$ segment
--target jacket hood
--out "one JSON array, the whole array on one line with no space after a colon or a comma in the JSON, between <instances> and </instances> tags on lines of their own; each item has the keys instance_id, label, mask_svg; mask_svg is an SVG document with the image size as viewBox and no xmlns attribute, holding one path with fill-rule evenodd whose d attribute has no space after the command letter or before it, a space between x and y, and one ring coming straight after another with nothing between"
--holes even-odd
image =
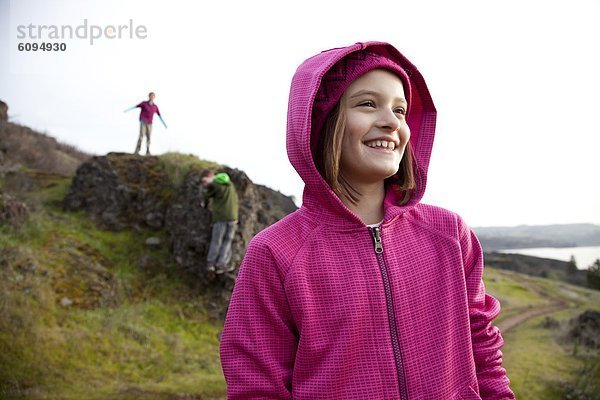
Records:
<instances>
[{"instance_id":1,"label":"jacket hood","mask_svg":"<svg viewBox=\"0 0 600 400\"><path fill-rule=\"evenodd\" d=\"M223 172L221 173L219 173L214 176L214 182L218 184L223 185L229 184L230 180L230 178L228 174Z\"/></svg>"},{"instance_id":2,"label":"jacket hood","mask_svg":"<svg viewBox=\"0 0 600 400\"><path fill-rule=\"evenodd\" d=\"M311 150L311 133L313 105L323 77L338 61L352 53L365 50L386 57L401 67L409 78L411 96L407 120L411 133L410 141L413 152L413 164L416 186L406 204L399 206L394 190L386 186L384 223L414 207L420 200L425 192L428 167L435 134L436 110L423 77L413 64L404 57L397 49L385 42L360 42L353 45L324 51L304 61L298 68L292 80L288 108L286 150L290 161L305 183L303 198L303 206L313 213L327 215L327 220L334 224L347 223L364 226L363 222L353 212L349 210L333 191L317 170Z\"/></svg>"}]
</instances>

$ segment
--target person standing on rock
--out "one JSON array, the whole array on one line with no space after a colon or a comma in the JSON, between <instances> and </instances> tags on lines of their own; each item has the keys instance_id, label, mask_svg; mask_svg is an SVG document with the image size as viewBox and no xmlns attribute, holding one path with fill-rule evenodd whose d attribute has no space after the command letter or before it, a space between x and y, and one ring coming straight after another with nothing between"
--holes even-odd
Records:
<instances>
[{"instance_id":1,"label":"person standing on rock","mask_svg":"<svg viewBox=\"0 0 600 400\"><path fill-rule=\"evenodd\" d=\"M204 171L201 175L201 181L202 185L205 189L205 207L212 198L212 231L211 240L207 257L207 271L219 274L231 271L235 269L235 265L229 265L232 254L232 243L237 225L239 206L237 192L235 187L228 174L222 172L215 175L214 171L209 169Z\"/></svg>"},{"instance_id":2,"label":"person standing on rock","mask_svg":"<svg viewBox=\"0 0 600 400\"><path fill-rule=\"evenodd\" d=\"M156 112L164 127L167 128L166 124L162 118L158 106L154 103L155 93L151 91L148 96L149 97L148 101L144 101L135 106L124 111L126 112L137 108L141 108L140 117L140 125L139 136L135 152L136 155L139 154L144 136L146 137L146 155L150 155L150 150L149 150L151 139L153 117Z\"/></svg>"}]
</instances>

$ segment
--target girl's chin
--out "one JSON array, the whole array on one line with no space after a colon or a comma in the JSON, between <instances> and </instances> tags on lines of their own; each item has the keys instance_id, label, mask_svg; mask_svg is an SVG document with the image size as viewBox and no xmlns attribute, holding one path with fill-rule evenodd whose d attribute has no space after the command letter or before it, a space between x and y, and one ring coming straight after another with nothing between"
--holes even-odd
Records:
<instances>
[{"instance_id":1,"label":"girl's chin","mask_svg":"<svg viewBox=\"0 0 600 400\"><path fill-rule=\"evenodd\" d=\"M378 166L377 168L373 168L371 173L373 176L377 176L378 178L382 180L388 178L392 176L397 172L399 168L399 164L393 163L393 164L382 166Z\"/></svg>"},{"instance_id":2,"label":"girl's chin","mask_svg":"<svg viewBox=\"0 0 600 400\"><path fill-rule=\"evenodd\" d=\"M365 171L363 171L358 175L349 174L345 173L344 175L347 180L351 181L369 183L374 183L381 182L397 173L398 169L397 164L395 167L381 168L383 167L375 168L371 168Z\"/></svg>"}]
</instances>

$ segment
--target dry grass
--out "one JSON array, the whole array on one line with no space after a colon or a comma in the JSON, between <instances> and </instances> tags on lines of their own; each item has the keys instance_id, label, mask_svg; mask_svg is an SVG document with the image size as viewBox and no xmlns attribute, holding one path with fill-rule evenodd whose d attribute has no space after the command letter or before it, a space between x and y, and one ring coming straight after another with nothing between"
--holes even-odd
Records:
<instances>
[{"instance_id":1,"label":"dry grass","mask_svg":"<svg viewBox=\"0 0 600 400\"><path fill-rule=\"evenodd\" d=\"M73 176L78 166L85 160L91 156L71 145L61 143L49 136L35 131L27 127L8 122L0 124L0 168L3 163L5 167L18 164L28 168L68 176Z\"/></svg>"}]
</instances>

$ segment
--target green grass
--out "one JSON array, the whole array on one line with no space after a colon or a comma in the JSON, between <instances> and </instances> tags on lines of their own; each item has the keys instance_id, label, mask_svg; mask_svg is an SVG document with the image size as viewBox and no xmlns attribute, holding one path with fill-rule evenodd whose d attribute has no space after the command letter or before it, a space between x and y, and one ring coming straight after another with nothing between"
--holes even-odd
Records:
<instances>
[{"instance_id":1,"label":"green grass","mask_svg":"<svg viewBox=\"0 0 600 400\"><path fill-rule=\"evenodd\" d=\"M509 271L486 267L484 277L487 292L499 300L501 304L502 311L495 321L495 323L500 323L505 319L525 311L530 308L544 306L551 303L552 299L544 296L538 282L536 282L535 278Z\"/></svg>"},{"instance_id":2,"label":"green grass","mask_svg":"<svg viewBox=\"0 0 600 400\"><path fill-rule=\"evenodd\" d=\"M517 327L505 336L504 357L504 365L511 380L511 386L515 392L517 398L530 399L563 399L564 394L559 390L566 384L575 384L579 378L579 370L585 366L588 355L576 354L574 345L569 343L564 340L569 320L593 306L589 305L584 307L579 307L552 314L562 325L556 329L548 329L541 326L543 316L532 319ZM598 354L590 355L598 361ZM595 308L599 308L596 303Z\"/></svg>"},{"instance_id":3,"label":"green grass","mask_svg":"<svg viewBox=\"0 0 600 400\"><path fill-rule=\"evenodd\" d=\"M486 286L490 293L501 299L503 309L501 316L512 315L525 307L528 301L537 306L559 301L565 302L570 308L549 315L560 323L559 327L554 329L544 328L541 323L546 316L533 318L504 334L505 344L503 348L503 364L511 381L511 386L517 398L532 399L556 400L565 398L564 387L591 387L591 383L583 380L580 371L585 368L598 374L597 364L600 359L597 353L576 352L574 345L565 339L569 321L588 309L600 310L600 292L587 289L553 280L526 276L515 272L486 268L485 277Z\"/></svg>"},{"instance_id":4,"label":"green grass","mask_svg":"<svg viewBox=\"0 0 600 400\"><path fill-rule=\"evenodd\" d=\"M530 320L515 329L505 336L504 357L504 365L511 380L511 386L517 398L530 399L561 399L560 394L552 391L553 383L567 381L574 379L573 373L579 365L577 360L571 356L566 348L558 344L553 331L539 326L544 317L538 317Z\"/></svg>"},{"instance_id":5,"label":"green grass","mask_svg":"<svg viewBox=\"0 0 600 400\"><path fill-rule=\"evenodd\" d=\"M71 181L67 178L47 177L46 184L38 191L23 193L22 198L36 199L40 206L22 227L16 228L4 225L0 226L0 246L3 250L0 262L0 398L122 399L137 398L165 399L172 395L190 393L206 399L224 398L225 384L219 364L217 335L223 325L208 314L204 294L197 293L172 262L166 248L152 249L146 247L145 239L150 236L165 237L161 232L139 231L112 232L100 230L84 213L64 213L59 205ZM60 305L64 296L72 300L72 306ZM111 293L106 300L97 294L107 292Z\"/></svg>"},{"instance_id":6,"label":"green grass","mask_svg":"<svg viewBox=\"0 0 600 400\"><path fill-rule=\"evenodd\" d=\"M509 271L486 267L485 271L484 280L486 286L486 290L500 301L504 312L509 310L532 306L541 306L549 303L550 301L532 289L532 285L539 286L535 278L516 273Z\"/></svg>"},{"instance_id":7,"label":"green grass","mask_svg":"<svg viewBox=\"0 0 600 400\"><path fill-rule=\"evenodd\" d=\"M209 168L217 170L223 167L220 164L210 161L203 160L191 154L183 154L175 152L169 152L159 156L160 161L163 163L166 173L175 186L179 186L187 173L191 170L201 170Z\"/></svg>"},{"instance_id":8,"label":"green grass","mask_svg":"<svg viewBox=\"0 0 600 400\"><path fill-rule=\"evenodd\" d=\"M133 387L147 391L168 393L189 391L208 395L207 388L214 395L216 390L223 394L223 385L215 387L214 382L222 381L218 361L218 327L210 323L182 318L178 310L159 301L153 301L132 305L124 305L114 310L102 309L91 311L73 310L68 317L63 316L60 326L55 333L60 337L69 337L68 341L54 340L55 351L60 351L64 358L57 365L58 369L75 373L62 375L69 388L58 388L64 397L83 398L90 394L89 382L95 382L99 391L108 397L127 387Z\"/></svg>"}]
</instances>

